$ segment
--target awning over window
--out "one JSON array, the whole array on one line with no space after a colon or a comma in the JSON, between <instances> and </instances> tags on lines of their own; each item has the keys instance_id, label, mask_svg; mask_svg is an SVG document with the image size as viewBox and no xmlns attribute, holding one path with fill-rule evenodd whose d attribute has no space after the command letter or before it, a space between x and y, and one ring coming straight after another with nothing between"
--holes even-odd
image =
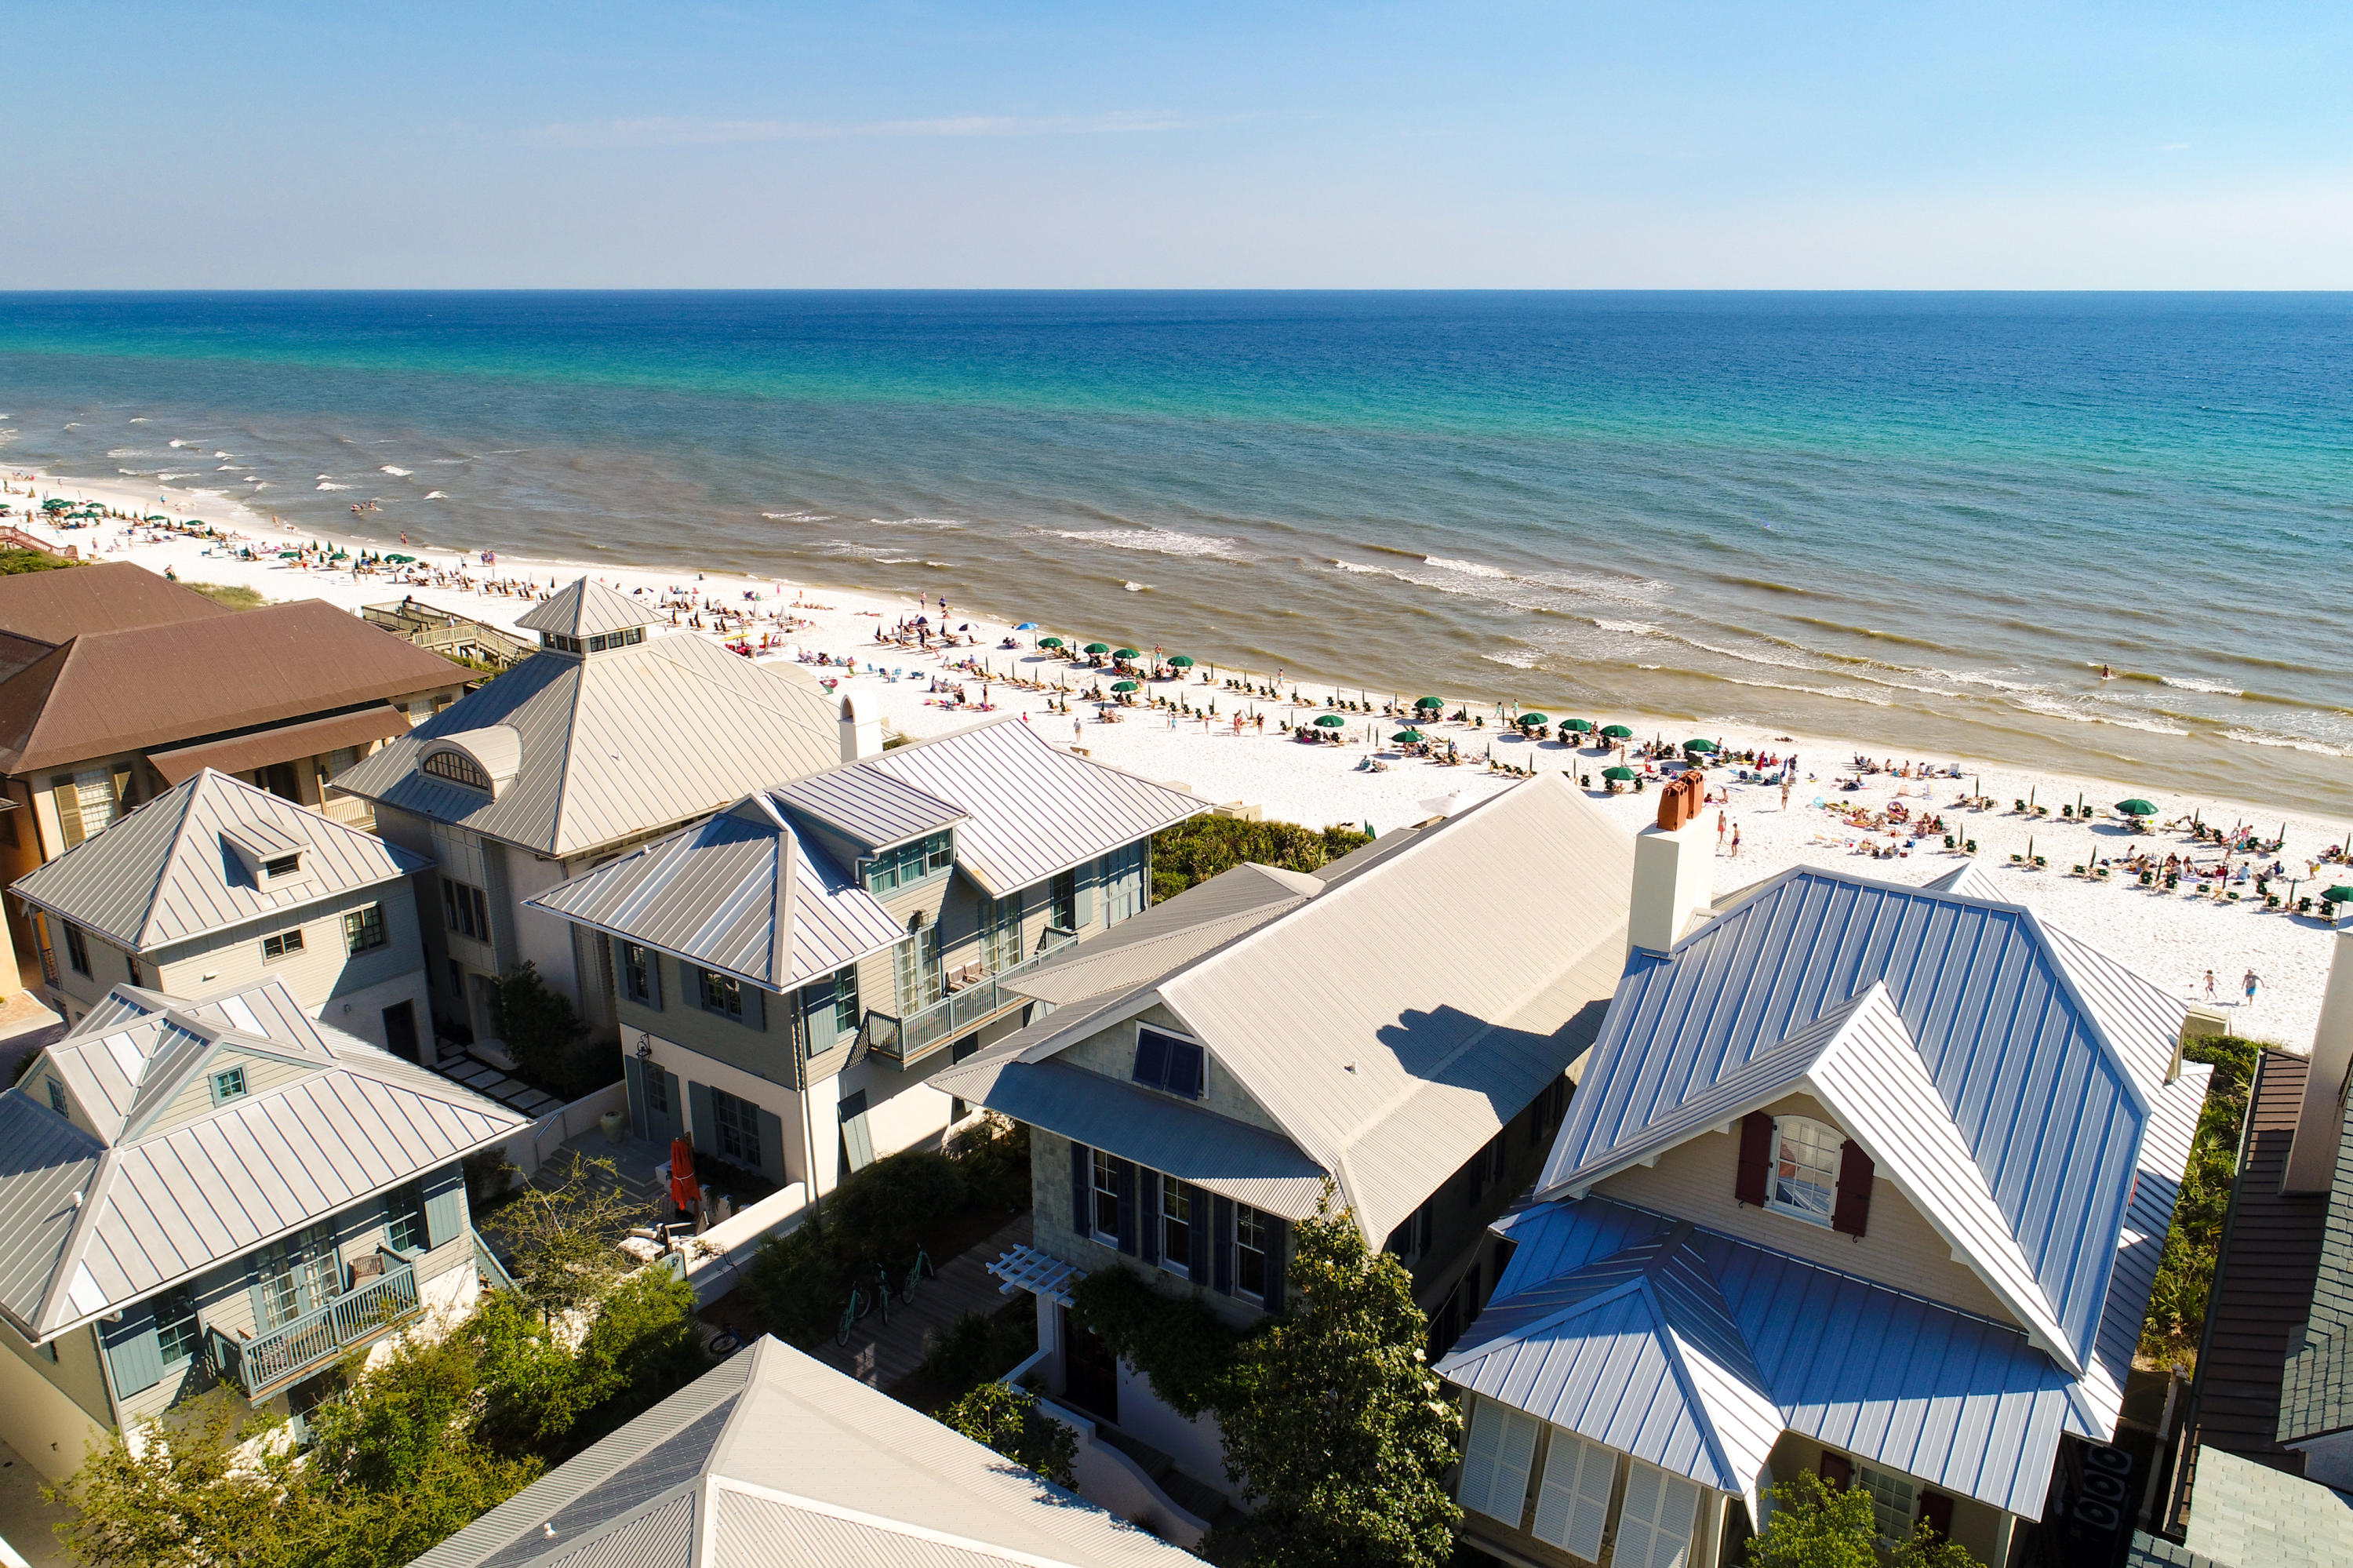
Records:
<instances>
[{"instance_id":1,"label":"awning over window","mask_svg":"<svg viewBox=\"0 0 2353 1568\"><path fill-rule=\"evenodd\" d=\"M407 732L407 715L389 705L379 705L355 712L289 725L238 736L150 753L147 758L169 785L177 785L207 767L225 773L236 774L346 747L362 747Z\"/></svg>"}]
</instances>

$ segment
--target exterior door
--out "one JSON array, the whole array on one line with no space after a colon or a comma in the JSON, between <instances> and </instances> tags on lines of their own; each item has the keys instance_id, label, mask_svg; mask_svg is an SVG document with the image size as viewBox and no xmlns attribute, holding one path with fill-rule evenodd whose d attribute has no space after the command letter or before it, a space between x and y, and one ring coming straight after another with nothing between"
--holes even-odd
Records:
<instances>
[{"instance_id":1,"label":"exterior door","mask_svg":"<svg viewBox=\"0 0 2353 1568\"><path fill-rule=\"evenodd\" d=\"M421 1062L413 1001L404 1001L381 1011L386 1048L394 1054L414 1062Z\"/></svg>"},{"instance_id":2,"label":"exterior door","mask_svg":"<svg viewBox=\"0 0 2353 1568\"><path fill-rule=\"evenodd\" d=\"M1117 1359L1091 1330L1078 1324L1066 1307L1061 1309L1061 1326L1065 1353L1065 1398L1079 1409L1115 1425L1118 1422Z\"/></svg>"}]
</instances>

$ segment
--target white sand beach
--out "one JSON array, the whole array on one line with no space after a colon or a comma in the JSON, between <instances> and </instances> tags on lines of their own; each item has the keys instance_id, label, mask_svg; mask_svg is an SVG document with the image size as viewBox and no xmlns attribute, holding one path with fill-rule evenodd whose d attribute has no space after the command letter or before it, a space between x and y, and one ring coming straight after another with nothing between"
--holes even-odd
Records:
<instances>
[{"instance_id":1,"label":"white sand beach","mask_svg":"<svg viewBox=\"0 0 2353 1568\"><path fill-rule=\"evenodd\" d=\"M57 534L36 522L31 528L98 559L127 559L189 581L248 586L271 599L321 599L351 609L413 597L437 608L507 628L534 602L515 591L484 591L486 581L533 578L541 590L586 572L626 592L691 600L711 613L750 614L749 641L776 641L768 659L854 659L856 673L823 668L900 734L926 737L996 715L1019 714L1053 741L1219 801L1258 806L1268 818L1393 829L1510 786L1483 758L1600 779L1618 756L1497 733L1493 699L1444 692L1370 693L1371 704L1437 695L1447 717L1419 727L1471 760L1455 768L1402 756L1388 738L1405 720L1344 713L1345 744L1299 745L1282 726L1311 722L1326 698L1367 696L1342 677L1288 671L1282 686L1314 706L1253 700L1220 684L1240 672L1195 667L1187 682L1148 682L1137 695L1216 710L1214 719L1140 708L1110 724L1074 694L1068 715L1049 708L1056 694L1004 684L1005 675L1089 690L1099 676L1033 644L1049 633L1077 642L1154 637L1166 653L1180 653L1183 628L1155 627L1141 601L1131 629L1060 625L1048 605L966 607L950 590L945 626L969 629L976 645L923 652L875 641L919 612L942 624L939 604L841 591L801 581L699 573L690 563L629 567L406 550L445 580L428 587L280 561L277 550L324 535L272 524L220 492L142 489L35 477L28 489L137 512L202 517L247 537L255 560L201 540L111 524ZM2151 792L2128 782L2029 771L1965 757L1893 758L1869 739L1731 728L1708 735L1727 749L1797 756L1799 775L1784 810L1778 786L1740 783L1736 768L1713 768L1709 785L1727 790L1717 890L1731 891L1801 863L1842 868L1901 882L1925 882L1961 864L1935 834L1893 858L1863 859L1904 841L1849 826L1846 814L1901 802L1908 814L1942 813L1947 830L1978 842L1978 862L2005 895L2066 927L2187 1000L2224 1007L2240 1033L2305 1050L2312 1039L2333 937L2319 918L2265 910L2251 882L2231 884L2240 899L2142 885L2121 865L2105 881L2071 874L2075 864L2146 851L2211 865L2222 852L2176 831L2132 835L2111 808L2120 799L2151 794L2165 822L2189 819L2286 841L2276 855L2302 897L2353 878L2353 867L2312 863L2348 838L2348 823L2226 800ZM1859 757L1960 770L1960 778L1867 772L1855 790L1839 788ZM1689 739L1686 729L1637 714L1564 715L1630 726L1640 741ZM1653 816L1655 793L1593 797L1631 833ZM334 538L375 552L404 546L357 533ZM2088 825L2059 818L2080 800L2101 810ZM6 499L25 513L28 485L20 474ZM2029 818L2011 806L2029 796L2051 815ZM1965 795L1990 797L1992 809L1957 809ZM2241 992L2250 970L2260 983L2251 1004ZM1236 711L1265 719L1236 732ZM978 659L996 679L956 666ZM2048 869L2012 863L2031 851ZM1485 715L1483 729L1451 715ZM934 685L961 687L964 705Z\"/></svg>"}]
</instances>

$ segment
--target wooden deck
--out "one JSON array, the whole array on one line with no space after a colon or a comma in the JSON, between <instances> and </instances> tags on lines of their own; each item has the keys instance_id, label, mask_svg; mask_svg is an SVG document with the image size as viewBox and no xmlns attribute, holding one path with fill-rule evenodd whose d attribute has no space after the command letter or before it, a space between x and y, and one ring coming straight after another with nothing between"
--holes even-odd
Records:
<instances>
[{"instance_id":1,"label":"wooden deck","mask_svg":"<svg viewBox=\"0 0 2353 1568\"><path fill-rule=\"evenodd\" d=\"M1010 1249L1031 1242L1033 1216L1026 1211L956 1257L935 1264L938 1277L923 1282L913 1303L891 1302L887 1324L880 1308L857 1324L848 1346L837 1346L829 1338L810 1352L825 1363L878 1388L890 1388L918 1370L933 1333L945 1330L968 1312L995 1315L1011 1300L1000 1291L1000 1281L986 1272L987 1265Z\"/></svg>"}]
</instances>

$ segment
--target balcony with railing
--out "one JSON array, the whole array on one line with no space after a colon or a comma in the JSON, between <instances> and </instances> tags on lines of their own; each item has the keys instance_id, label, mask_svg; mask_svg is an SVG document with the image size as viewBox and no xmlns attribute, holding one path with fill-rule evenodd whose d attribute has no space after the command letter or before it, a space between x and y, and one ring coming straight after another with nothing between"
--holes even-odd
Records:
<instances>
[{"instance_id":1,"label":"balcony with railing","mask_svg":"<svg viewBox=\"0 0 2353 1568\"><path fill-rule=\"evenodd\" d=\"M1031 1000L1004 989L1004 983L1036 968L1078 943L1076 934L1050 927L1041 937L1038 949L1023 960L951 989L938 1002L902 1017L870 1009L861 1032L863 1051L904 1065L915 1062L959 1037L987 1024Z\"/></svg>"},{"instance_id":2,"label":"balcony with railing","mask_svg":"<svg viewBox=\"0 0 2353 1568\"><path fill-rule=\"evenodd\" d=\"M357 1280L353 1288L273 1330L249 1339L233 1338L215 1327L208 1335L213 1360L220 1376L242 1388L256 1404L326 1366L341 1355L401 1328L419 1315L422 1304L411 1261L387 1250L379 1250L381 1272Z\"/></svg>"}]
</instances>

